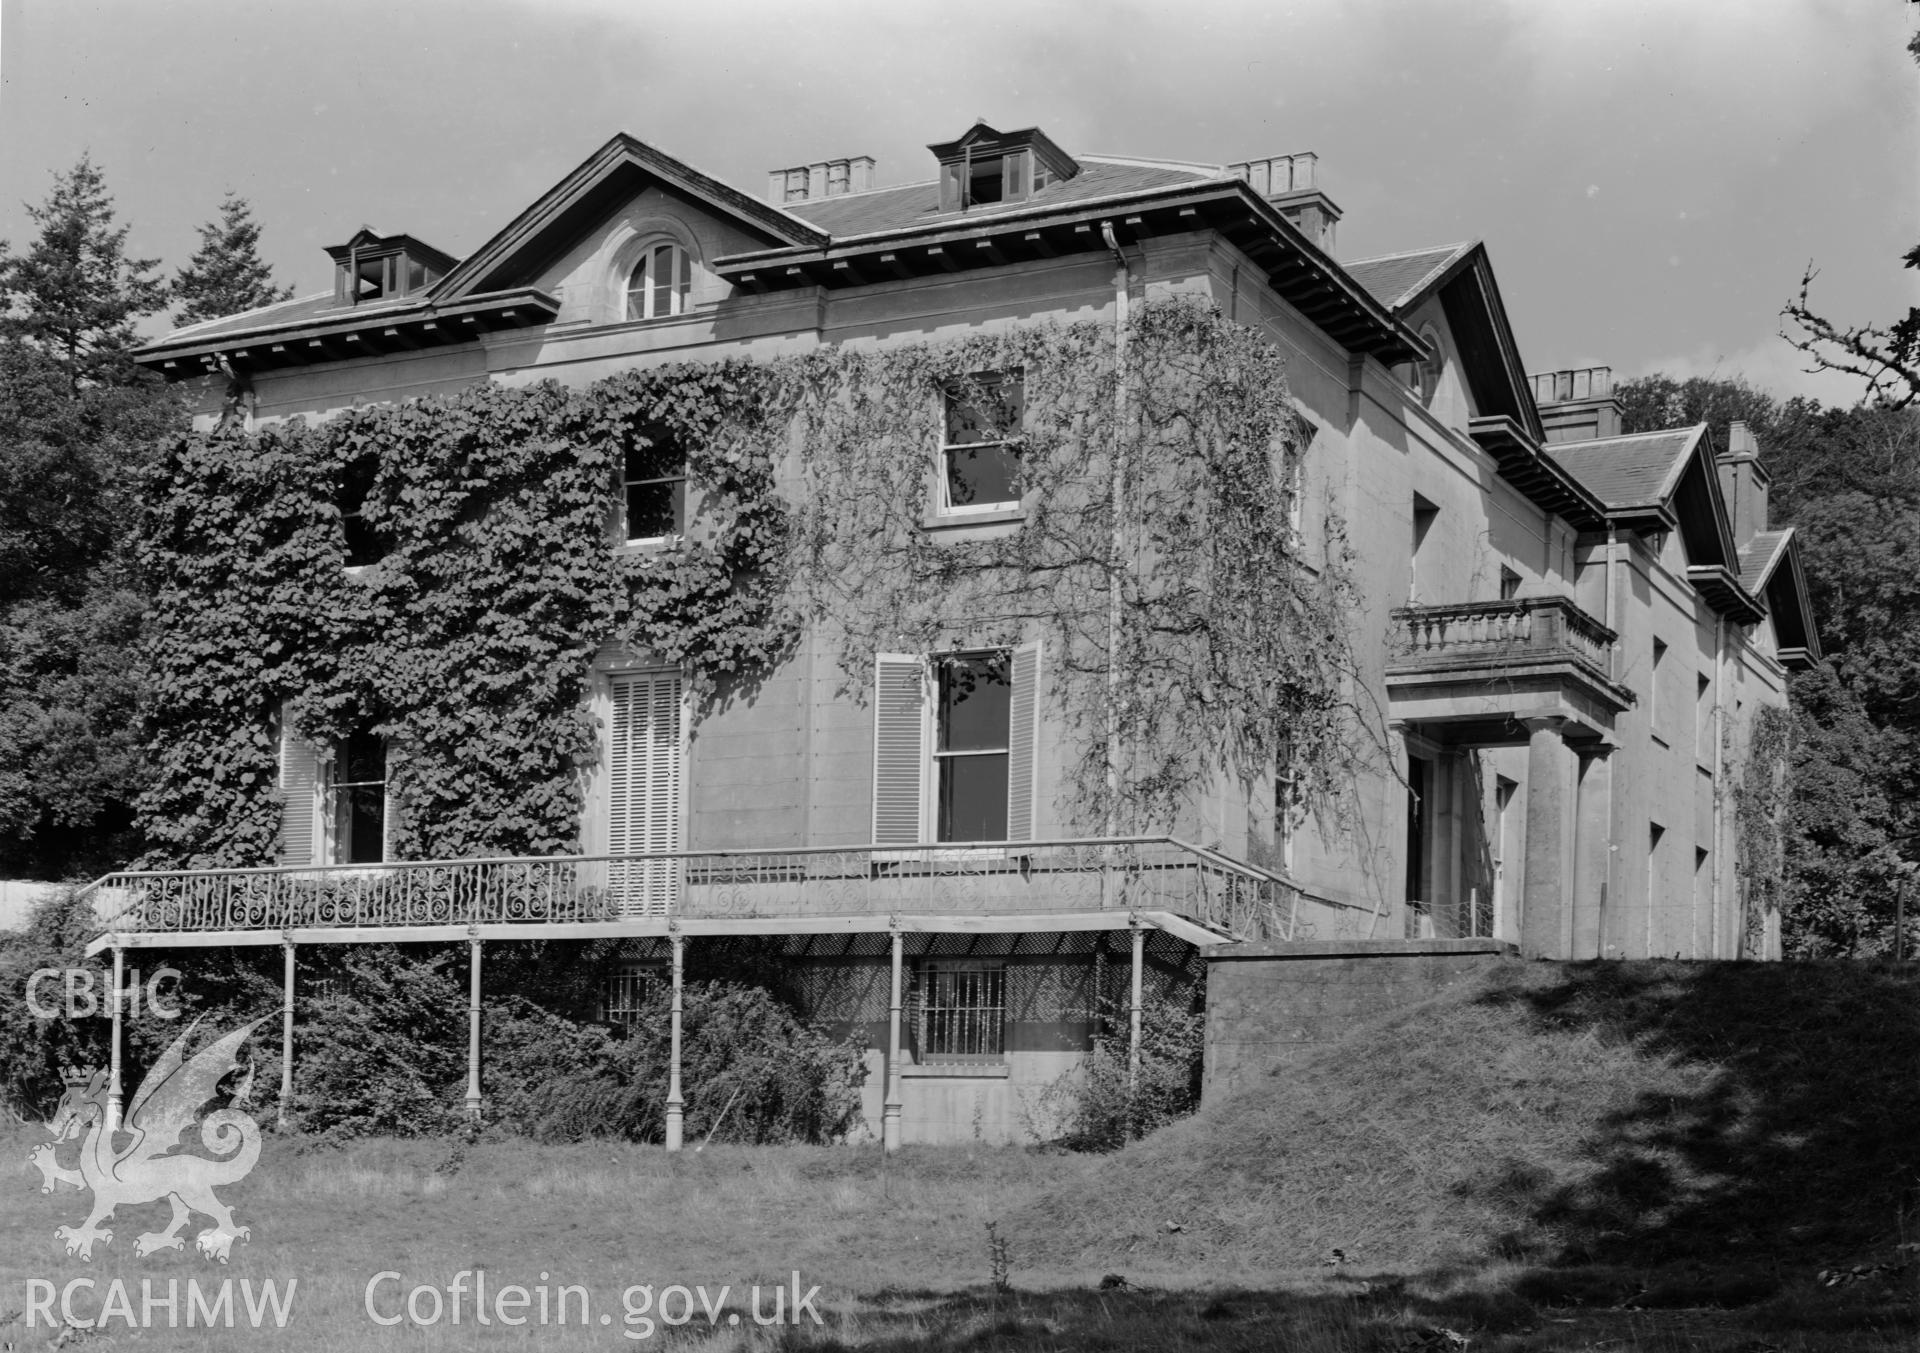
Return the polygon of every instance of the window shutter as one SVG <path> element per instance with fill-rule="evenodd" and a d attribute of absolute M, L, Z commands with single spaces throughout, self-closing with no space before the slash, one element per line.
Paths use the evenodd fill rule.
<path fill-rule="evenodd" d="M 683 779 L 682 716 L 683 679 L 678 672 L 616 677 L 612 683 L 612 712 L 608 766 L 608 854 L 616 855 L 680 850 Z M 667 914 L 676 896 L 680 862 L 674 860 L 615 862 L 609 866 L 610 885 L 621 915 Z"/>
<path fill-rule="evenodd" d="M 1017 647 L 1012 653 L 1009 709 L 1008 806 L 1007 840 L 1011 841 L 1034 840 L 1037 834 L 1037 768 L 1042 691 L 1042 645 L 1037 641 Z"/>
<path fill-rule="evenodd" d="M 924 661 L 919 655 L 877 654 L 876 661 L 873 808 L 873 841 L 877 844 L 916 844 L 922 837 L 922 794 L 926 757 L 924 735 L 927 680 Z"/>
<path fill-rule="evenodd" d="M 382 859 L 391 862 L 397 858 L 395 846 L 401 824 L 402 806 L 393 789 L 393 767 L 400 758 L 395 755 L 399 745 L 396 741 L 389 739 L 384 746 L 383 777 L 386 786 L 383 798 L 383 840 Z"/>
<path fill-rule="evenodd" d="M 315 746 L 299 737 L 283 717 L 280 756 L 280 784 L 282 800 L 279 863 L 292 866 L 311 866 L 321 863 L 319 848 L 321 844 L 316 826 L 322 787 L 323 756 Z"/>

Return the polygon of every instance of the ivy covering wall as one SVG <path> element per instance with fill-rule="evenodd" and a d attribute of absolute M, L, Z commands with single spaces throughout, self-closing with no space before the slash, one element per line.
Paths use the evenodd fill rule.
<path fill-rule="evenodd" d="M 739 359 L 631 371 L 582 389 L 491 386 L 302 423 L 187 438 L 173 450 L 151 492 L 143 555 L 159 597 L 150 737 L 159 775 L 142 804 L 153 867 L 261 864 L 275 858 L 280 720 L 325 746 L 366 725 L 390 741 L 389 796 L 400 808 L 394 851 L 402 859 L 573 851 L 598 736 L 585 702 L 590 663 L 603 642 L 623 641 L 687 668 L 708 712 L 751 694 L 811 626 L 834 656 L 845 692 L 865 700 L 875 653 L 1003 646 L 1037 634 L 1049 647 L 1046 720 L 1070 749 L 1064 813 L 1087 829 L 1165 830 L 1204 771 L 1257 780 L 1281 765 L 1300 798 L 1337 799 L 1368 744 L 1350 705 L 1350 553 L 1335 516 L 1312 543 L 1297 537 L 1290 501 L 1309 429 L 1290 400 L 1280 352 L 1204 303 L 1175 297 L 1137 306 L 1120 356 L 1110 324 L 1034 324 L 950 343 L 830 349 L 758 364 Z M 985 374 L 1016 375 L 1026 390 L 1020 442 L 1026 516 L 988 540 L 927 530 L 946 393 L 964 393 Z M 611 547 L 616 471 L 628 446 L 663 435 L 686 448 L 693 514 L 686 537 L 654 552 Z M 371 472 L 360 520 L 385 551 L 380 563 L 349 573 L 339 488 L 357 467 Z"/>
<path fill-rule="evenodd" d="M 1744 761 L 1733 789 L 1736 833 L 1735 868 L 1746 893 L 1741 953 L 1747 957 L 1764 957 L 1766 917 L 1783 913 L 1787 887 L 1786 832 L 1792 797 L 1792 715 L 1789 708 L 1759 705 L 1752 712 Z"/>

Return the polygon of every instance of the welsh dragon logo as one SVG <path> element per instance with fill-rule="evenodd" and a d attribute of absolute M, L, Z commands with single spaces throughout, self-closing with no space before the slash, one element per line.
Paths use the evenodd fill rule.
<path fill-rule="evenodd" d="M 259 1158 L 260 1136 L 256 1120 L 232 1106 L 244 1102 L 251 1085 L 251 1062 L 226 1106 L 199 1118 L 223 1078 L 240 1067 L 235 1051 L 267 1016 L 236 1029 L 187 1057 L 185 1050 L 199 1023 L 184 1031 L 150 1069 L 130 1101 L 120 1133 L 107 1131 L 107 1073 L 98 1070 L 81 1084 L 73 1076 L 48 1126 L 55 1140 L 39 1145 L 27 1159 L 43 1173 L 43 1194 L 62 1184 L 93 1191 L 92 1212 L 81 1226 L 59 1226 L 54 1233 L 69 1253 L 90 1262 L 94 1244 L 109 1245 L 114 1234 L 101 1226 L 121 1206 L 169 1200 L 173 1214 L 165 1230 L 144 1233 L 135 1240 L 136 1257 L 186 1246 L 180 1232 L 197 1211 L 215 1223 L 194 1238 L 201 1255 L 226 1263 L 234 1240 L 249 1238 L 249 1228 L 236 1226 L 230 1209 L 215 1195 L 214 1188 L 245 1178 Z M 197 1120 L 202 1144 L 219 1159 L 189 1154 L 170 1154 Z M 84 1135 L 77 1169 L 62 1168 L 55 1155 L 59 1145 Z M 115 1138 L 132 1138 L 120 1147 Z"/>

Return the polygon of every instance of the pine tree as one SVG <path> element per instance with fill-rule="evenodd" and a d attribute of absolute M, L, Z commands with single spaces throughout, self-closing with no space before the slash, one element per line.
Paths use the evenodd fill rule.
<path fill-rule="evenodd" d="M 246 199 L 229 191 L 222 201 L 219 220 L 198 226 L 202 244 L 187 266 L 179 270 L 174 285 L 175 296 L 181 303 L 176 322 L 183 325 L 226 316 L 291 298 L 292 289 L 273 286 L 270 268 L 257 253 L 261 230 Z"/>
<path fill-rule="evenodd" d="M 0 242 L 0 289 L 9 307 L 0 320 L 0 332 L 21 339 L 50 357 L 65 373 L 72 392 L 85 385 L 128 384 L 139 378 L 125 356 L 136 340 L 133 320 L 162 310 L 167 300 L 168 285 L 153 273 L 159 261 L 128 258 L 125 247 L 129 226 L 115 224 L 113 204 L 100 171 L 85 153 L 69 174 L 54 176 L 54 191 L 42 205 L 26 209 L 41 232 L 25 255 L 13 256 Z"/>
<path fill-rule="evenodd" d="M 176 390 L 141 373 L 129 359 L 136 319 L 163 309 L 169 292 L 153 261 L 130 258 L 100 171 L 85 156 L 30 214 L 40 234 L 19 256 L 0 243 L 0 876 L 57 879 L 123 865 L 140 847 L 131 806 L 147 775 L 141 732 L 143 629 L 150 606 L 137 567 L 134 530 L 157 444 L 185 429 Z"/>

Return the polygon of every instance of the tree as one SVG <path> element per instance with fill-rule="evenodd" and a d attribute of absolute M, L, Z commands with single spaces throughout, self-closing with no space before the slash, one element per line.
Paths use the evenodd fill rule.
<path fill-rule="evenodd" d="M 1890 952 L 1895 881 L 1919 829 L 1920 771 L 1907 751 L 1920 745 L 1920 524 L 1920 410 L 1879 404 L 1831 410 L 1799 397 L 1782 403 L 1739 377 L 1678 379 L 1657 374 L 1620 384 L 1624 429 L 1634 432 L 1707 421 L 1718 430 L 1735 417 L 1749 423 L 1772 478 L 1770 517 L 1795 526 L 1806 564 L 1809 598 L 1826 658 L 1816 670 L 1794 676 L 1790 689 L 1793 731 L 1786 827 L 1784 936 L 1789 953 L 1798 956 Z"/>
<path fill-rule="evenodd" d="M 173 292 L 180 305 L 175 321 L 182 325 L 219 318 L 289 299 L 293 290 L 273 285 L 270 267 L 258 256 L 261 227 L 253 218 L 248 200 L 229 191 L 221 203 L 219 220 L 198 226 L 201 244 L 187 266 L 177 271 Z"/>
<path fill-rule="evenodd" d="M 1903 869 L 1898 848 L 1911 825 L 1886 768 L 1906 762 L 1911 739 L 1876 724 L 1829 664 L 1825 664 L 1794 679 L 1792 697 L 1791 798 L 1787 813 L 1783 939 L 1789 957 L 1807 958 L 1891 951 L 1895 893 Z"/>
<path fill-rule="evenodd" d="M 7 306 L 0 318 L 0 874 L 57 879 L 119 866 L 138 850 L 130 805 L 147 780 L 140 731 L 146 599 L 132 550 L 157 440 L 181 427 L 178 402 L 166 387 L 137 370 L 128 358 L 135 317 L 158 310 L 166 292 L 149 262 L 125 257 L 126 226 L 117 226 L 98 170 L 85 157 L 32 215 L 42 232 L 24 256 L 0 250 L 0 280 Z"/>
<path fill-rule="evenodd" d="M 1920 493 L 1920 412 L 1875 405 L 1825 409 L 1818 401 L 1796 396 L 1782 402 L 1738 376 L 1677 378 L 1658 373 L 1619 383 L 1614 391 L 1622 406 L 1622 431 L 1641 432 L 1708 422 L 1722 438 L 1727 424 L 1736 419 L 1746 422 L 1758 442 L 1771 479 L 1770 510 L 1775 522 L 1792 522 L 1804 504 L 1839 493 L 1855 492 L 1875 495 Z"/>
<path fill-rule="evenodd" d="M 5 296 L 9 311 L 0 321 L 0 334 L 20 339 L 48 356 L 62 369 L 73 393 L 90 384 L 131 384 L 140 378 L 126 357 L 135 340 L 134 320 L 163 309 L 168 288 L 153 272 L 158 261 L 128 258 L 125 246 L 130 226 L 115 226 L 113 204 L 99 170 L 85 154 L 70 173 L 54 175 L 54 191 L 43 204 L 26 208 L 41 232 L 27 253 L 15 257 L 0 243 L 0 293 Z"/>
<path fill-rule="evenodd" d="M 1815 362 L 1815 368 L 1850 373 L 1867 381 L 1866 402 L 1904 410 L 1920 398 L 1920 307 L 1909 307 L 1905 317 L 1885 325 L 1837 325 L 1810 310 L 1810 287 L 1818 271 L 1809 262 L 1796 297 L 1780 312 L 1799 332 L 1781 331 L 1781 336 Z M 1920 269 L 1920 244 L 1903 255 L 1903 267 Z M 1909 40 L 1907 51 L 1920 62 L 1920 33 Z"/>

